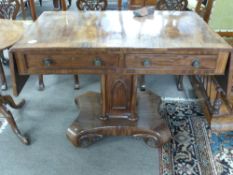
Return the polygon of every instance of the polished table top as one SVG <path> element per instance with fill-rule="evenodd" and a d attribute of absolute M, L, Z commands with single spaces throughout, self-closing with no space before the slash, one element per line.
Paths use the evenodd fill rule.
<path fill-rule="evenodd" d="M 0 50 L 10 46 L 20 39 L 23 34 L 24 31 L 23 24 L 19 22 L 17 22 L 10 20 L 6 20 L 0 19 Z"/>
<path fill-rule="evenodd" d="M 222 49 L 232 49 L 223 39 L 210 29 L 210 28 L 196 13 L 188 11 L 178 12 L 180 11 L 155 11 L 154 15 L 143 17 L 134 17 L 132 11 L 124 11 L 72 12 L 68 12 L 44 12 L 31 27 L 20 42 L 15 44 L 14 48 L 22 49 L 31 48 L 98 48 L 133 49 L 137 48 L 148 49 L 166 49 L 170 48 L 175 49 L 189 48 Z"/>
<path fill-rule="evenodd" d="M 207 75 L 219 75 L 224 73 L 229 54 L 232 49 L 222 38 L 212 31 L 209 27 L 195 12 L 155 11 L 154 15 L 145 17 L 134 17 L 132 11 L 101 11 L 95 12 L 44 12 L 29 29 L 22 39 L 14 45 L 10 52 L 12 80 L 13 80 L 12 86 L 15 94 L 18 95 L 23 87 L 29 75 L 36 74 L 101 74 L 101 94 L 95 93 L 88 93 L 76 98 L 76 104 L 80 104 L 80 116 L 72 124 L 68 129 L 67 136 L 74 145 L 78 146 L 82 146 L 86 139 L 89 143 L 105 136 L 129 136 L 144 137 L 146 140 L 152 138 L 157 145 L 160 146 L 169 140 L 171 136 L 169 129 L 166 123 L 160 116 L 158 112 L 160 102 L 160 98 L 148 92 L 137 94 L 137 75 L 144 74 Z M 112 117 L 117 120 L 111 120 Z"/>
<path fill-rule="evenodd" d="M 20 21 L 10 20 L 0 19 L 0 50 L 4 49 L 12 45 L 20 39 L 23 35 L 25 30 L 32 22 L 28 21 Z"/>

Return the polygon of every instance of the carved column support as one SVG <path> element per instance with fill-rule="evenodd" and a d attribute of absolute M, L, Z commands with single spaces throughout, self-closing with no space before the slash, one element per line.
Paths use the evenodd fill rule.
<path fill-rule="evenodd" d="M 158 111 L 160 104 L 160 98 L 152 93 L 147 91 L 148 92 L 139 92 L 137 99 L 138 102 L 136 111 L 140 118 L 138 121 L 130 121 L 126 119 L 122 118 L 111 118 L 107 120 L 101 120 L 97 117 L 101 115 L 101 104 L 99 103 L 101 99 L 101 95 L 97 93 L 93 92 L 89 92 L 80 96 L 76 98 L 75 102 L 79 105 L 80 113 L 76 120 L 70 126 L 67 131 L 67 136 L 70 141 L 74 146 L 79 147 L 85 147 L 90 145 L 94 143 L 104 137 L 109 136 L 128 136 L 139 137 L 143 138 L 148 145 L 154 147 L 159 147 L 171 139 L 171 134 L 167 124 L 161 117 Z"/>
<path fill-rule="evenodd" d="M 137 116 L 135 112 L 136 108 L 136 104 L 137 82 L 137 76 L 131 75 L 103 75 L 101 79 L 102 109 L 102 114 L 100 118 L 100 119 L 105 120 L 112 118 L 122 118 L 127 119 L 131 121 L 135 121 L 137 120 Z"/>

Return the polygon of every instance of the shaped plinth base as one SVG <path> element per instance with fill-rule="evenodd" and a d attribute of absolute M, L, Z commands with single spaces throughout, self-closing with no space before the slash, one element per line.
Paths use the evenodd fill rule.
<path fill-rule="evenodd" d="M 167 124 L 160 116 L 158 111 L 160 103 L 160 97 L 157 96 L 150 92 L 138 92 L 137 109 L 138 121 L 131 121 L 124 119 L 118 119 L 100 120 L 99 117 L 101 116 L 100 95 L 97 93 L 89 92 L 76 98 L 76 103 L 80 108 L 80 112 L 79 116 L 72 124 L 67 131 L 67 136 L 70 141 L 74 145 L 78 147 L 85 147 L 97 141 L 105 136 L 127 136 L 142 137 L 148 145 L 155 147 L 159 147 L 165 143 L 171 138 L 171 134 Z"/>

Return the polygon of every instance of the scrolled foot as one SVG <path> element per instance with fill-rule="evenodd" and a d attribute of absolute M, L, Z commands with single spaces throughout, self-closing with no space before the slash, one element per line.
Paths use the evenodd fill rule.
<path fill-rule="evenodd" d="M 28 145 L 29 143 L 29 139 L 21 134 L 20 130 L 19 130 L 15 121 L 11 112 L 7 110 L 7 108 L 3 105 L 1 106 L 0 107 L 0 112 L 4 117 L 7 121 L 9 125 L 10 125 L 12 130 L 19 139 L 23 144 Z"/>
<path fill-rule="evenodd" d="M 30 142 L 28 137 L 24 136 L 20 133 L 16 133 L 17 136 L 22 143 L 26 145 L 30 145 Z"/>
<path fill-rule="evenodd" d="M 74 89 L 76 90 L 80 89 L 79 76 L 78 75 L 74 75 L 74 82 L 75 84 Z"/>
<path fill-rule="evenodd" d="M 78 147 L 82 147 L 85 148 L 89 146 L 102 139 L 104 137 L 101 135 L 93 134 L 90 134 L 82 136 L 79 138 L 78 144 L 79 142 Z"/>
<path fill-rule="evenodd" d="M 89 146 L 102 139 L 103 137 L 103 135 L 95 133 L 90 133 L 81 131 L 77 132 L 76 129 L 74 131 L 72 128 L 68 128 L 67 133 L 67 137 L 71 142 L 74 146 L 78 147 L 82 147 L 84 148 Z"/>
<path fill-rule="evenodd" d="M 3 53 L 3 51 L 0 51 L 0 58 L 3 64 L 4 65 L 8 66 L 9 64 L 9 59 L 6 59 Z"/>
<path fill-rule="evenodd" d="M 150 137 L 152 138 L 144 138 L 144 141 L 149 147 L 156 148 L 159 146 L 159 143 L 157 139 Z"/>
<path fill-rule="evenodd" d="M 79 90 L 80 89 L 80 85 L 79 84 L 75 84 L 74 88 L 75 90 Z"/>
<path fill-rule="evenodd" d="M 5 83 L 4 82 L 1 86 L 1 90 L 5 91 L 6 89 L 7 91 L 7 84 Z"/>
<path fill-rule="evenodd" d="M 149 136 L 149 132 L 148 134 L 137 134 L 133 135 L 134 137 L 139 138 L 143 138 L 144 142 L 150 147 L 155 148 L 157 148 L 164 144 L 159 137 L 160 136 L 150 135 Z"/>
<path fill-rule="evenodd" d="M 40 84 L 39 85 L 38 90 L 41 91 L 42 91 L 46 88 L 45 87 L 44 83 Z"/>
<path fill-rule="evenodd" d="M 20 101 L 16 106 L 16 108 L 20 108 L 23 107 L 26 102 L 24 99 Z"/>
<path fill-rule="evenodd" d="M 183 91 L 184 87 L 183 89 L 183 77 L 185 76 L 181 75 L 179 75 L 175 78 L 177 78 L 176 85 L 177 85 L 177 89 L 180 91 Z"/>
<path fill-rule="evenodd" d="M 183 85 L 179 83 L 177 84 L 177 88 L 179 91 L 183 91 Z"/>
<path fill-rule="evenodd" d="M 16 109 L 20 108 L 25 104 L 25 100 L 24 99 L 20 102 L 17 104 L 16 104 L 11 96 L 7 95 L 8 96 L 2 96 L 3 102 L 5 104 L 7 104 L 11 107 Z"/>
<path fill-rule="evenodd" d="M 43 79 L 43 75 L 39 75 L 38 77 L 39 81 L 39 86 L 38 90 L 41 91 L 43 91 L 45 87 Z"/>
<path fill-rule="evenodd" d="M 146 85 L 144 84 L 140 86 L 140 90 L 143 91 L 147 90 L 146 89 Z"/>
<path fill-rule="evenodd" d="M 142 75 L 138 77 L 139 83 L 140 92 L 141 91 L 145 91 L 146 90 L 145 77 L 146 76 Z"/>
<path fill-rule="evenodd" d="M 2 58 L 2 63 L 7 66 L 9 65 L 9 60 L 5 58 Z"/>

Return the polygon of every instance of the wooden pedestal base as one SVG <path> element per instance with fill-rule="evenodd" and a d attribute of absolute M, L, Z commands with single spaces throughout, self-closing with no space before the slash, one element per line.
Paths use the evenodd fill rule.
<path fill-rule="evenodd" d="M 106 136 L 127 136 L 142 137 L 150 146 L 154 146 L 158 147 L 167 142 L 171 137 L 170 131 L 166 123 L 160 116 L 158 112 L 160 103 L 160 97 L 155 95 L 150 92 L 138 92 L 137 97 L 137 109 L 136 114 L 138 117 L 138 121 L 131 121 L 126 119 L 120 118 L 111 118 L 107 120 L 102 120 L 99 118 L 101 115 L 101 98 L 99 93 L 89 92 L 85 94 L 80 96 L 75 100 L 76 104 L 80 107 L 80 112 L 79 116 L 72 124 L 67 131 L 67 136 L 70 141 L 74 145 L 78 147 L 85 147 Z"/>

